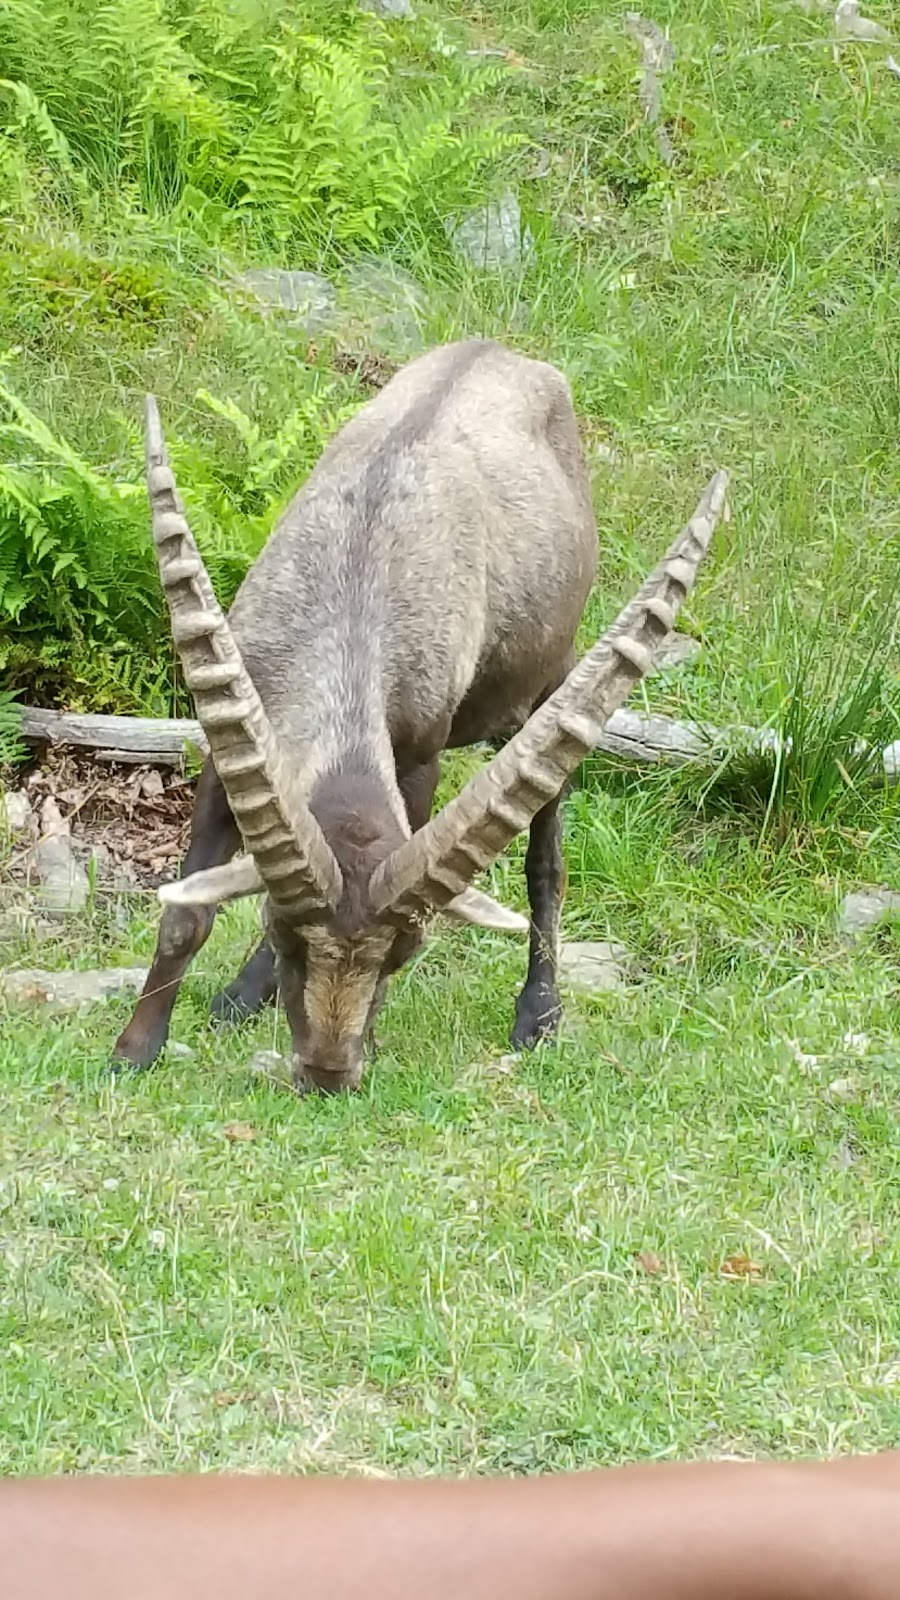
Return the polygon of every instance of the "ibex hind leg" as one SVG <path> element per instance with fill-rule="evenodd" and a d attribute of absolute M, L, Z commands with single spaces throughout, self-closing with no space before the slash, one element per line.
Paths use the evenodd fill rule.
<path fill-rule="evenodd" d="M 215 916 L 216 907 L 168 906 L 163 913 L 153 963 L 133 1016 L 114 1046 L 114 1061 L 140 1071 L 151 1067 L 165 1046 L 177 994 L 190 962 L 208 938 Z M 239 833 L 211 761 L 207 761 L 201 773 L 192 817 L 190 845 L 182 867 L 182 879 L 193 873 L 227 863 L 239 846 Z"/>
<path fill-rule="evenodd" d="M 530 1048 L 557 1033 L 561 1017 L 561 1004 L 558 990 L 557 969 L 561 915 L 565 886 L 565 866 L 562 849 L 562 811 L 564 792 L 536 814 L 531 825 L 525 867 L 531 914 L 528 975 L 516 1005 L 516 1018 L 510 1041 L 515 1049 Z"/>

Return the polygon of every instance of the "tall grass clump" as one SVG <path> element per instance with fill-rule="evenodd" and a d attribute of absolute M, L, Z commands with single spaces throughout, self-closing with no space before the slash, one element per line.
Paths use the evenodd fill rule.
<path fill-rule="evenodd" d="M 826 596 L 812 612 L 792 585 L 786 584 L 773 612 L 771 641 L 772 673 L 766 698 L 772 710 L 765 723 L 763 745 L 726 760 L 708 783 L 705 797 L 758 815 L 762 839 L 780 844 L 826 825 L 838 827 L 864 814 L 873 815 L 879 802 L 888 802 L 881 752 L 900 734 L 896 687 L 890 665 L 898 624 L 896 601 L 890 590 L 863 596 L 855 609 L 842 608 L 838 616 Z"/>

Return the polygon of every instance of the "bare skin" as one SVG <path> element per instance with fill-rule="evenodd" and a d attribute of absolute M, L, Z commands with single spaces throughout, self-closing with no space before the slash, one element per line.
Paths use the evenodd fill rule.
<path fill-rule="evenodd" d="M 579 1475 L 514 1480 L 406 1481 L 201 1477 L 12 1479 L 0 1484 L 0 1562 L 5 1600 L 185 1600 L 889 1600 L 900 1594 L 900 1452 L 821 1463 L 707 1463 L 637 1466 Z"/>

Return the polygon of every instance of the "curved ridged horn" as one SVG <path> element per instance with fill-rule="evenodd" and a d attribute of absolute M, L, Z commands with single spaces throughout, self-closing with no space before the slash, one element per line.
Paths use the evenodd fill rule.
<path fill-rule="evenodd" d="M 712 479 L 692 518 L 659 565 L 601 640 L 582 658 L 559 687 L 485 768 L 472 778 L 457 797 L 381 864 L 370 882 L 370 901 L 376 910 L 418 920 L 449 903 L 527 827 L 538 810 L 558 794 L 567 778 L 593 749 L 607 720 L 653 663 L 655 653 L 672 628 L 679 607 L 693 583 L 725 503 L 728 475 L 720 470 Z"/>
<path fill-rule="evenodd" d="M 280 760 L 273 731 L 223 612 L 187 522 L 167 456 L 156 400 L 146 397 L 147 480 L 154 539 L 174 640 L 216 768 L 246 847 L 273 902 L 287 919 L 336 906 L 343 888 L 340 869 L 314 818 L 303 802 L 292 797 L 291 785 Z M 224 899 L 230 883 L 246 882 L 246 868 L 219 873 Z M 181 897 L 189 902 L 191 893 L 185 888 Z"/>

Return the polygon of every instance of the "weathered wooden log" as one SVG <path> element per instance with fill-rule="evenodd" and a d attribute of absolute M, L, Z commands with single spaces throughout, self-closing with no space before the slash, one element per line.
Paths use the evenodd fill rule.
<path fill-rule="evenodd" d="M 159 719 L 60 712 L 25 707 L 20 735 L 31 745 L 65 746 L 94 751 L 99 758 L 131 764 L 180 766 L 190 744 L 205 754 L 208 750 L 208 743 L 199 722 L 189 719 Z"/>
<path fill-rule="evenodd" d="M 190 744 L 207 753 L 207 741 L 199 722 L 189 719 L 151 719 L 63 712 L 24 708 L 22 736 L 29 744 L 63 746 L 94 751 L 99 758 L 135 764 L 180 765 Z M 683 762 L 697 758 L 721 737 L 715 729 L 706 732 L 696 724 L 676 721 L 662 715 L 646 716 L 622 709 L 612 715 L 597 747 L 602 753 L 653 764 L 665 759 Z"/>

